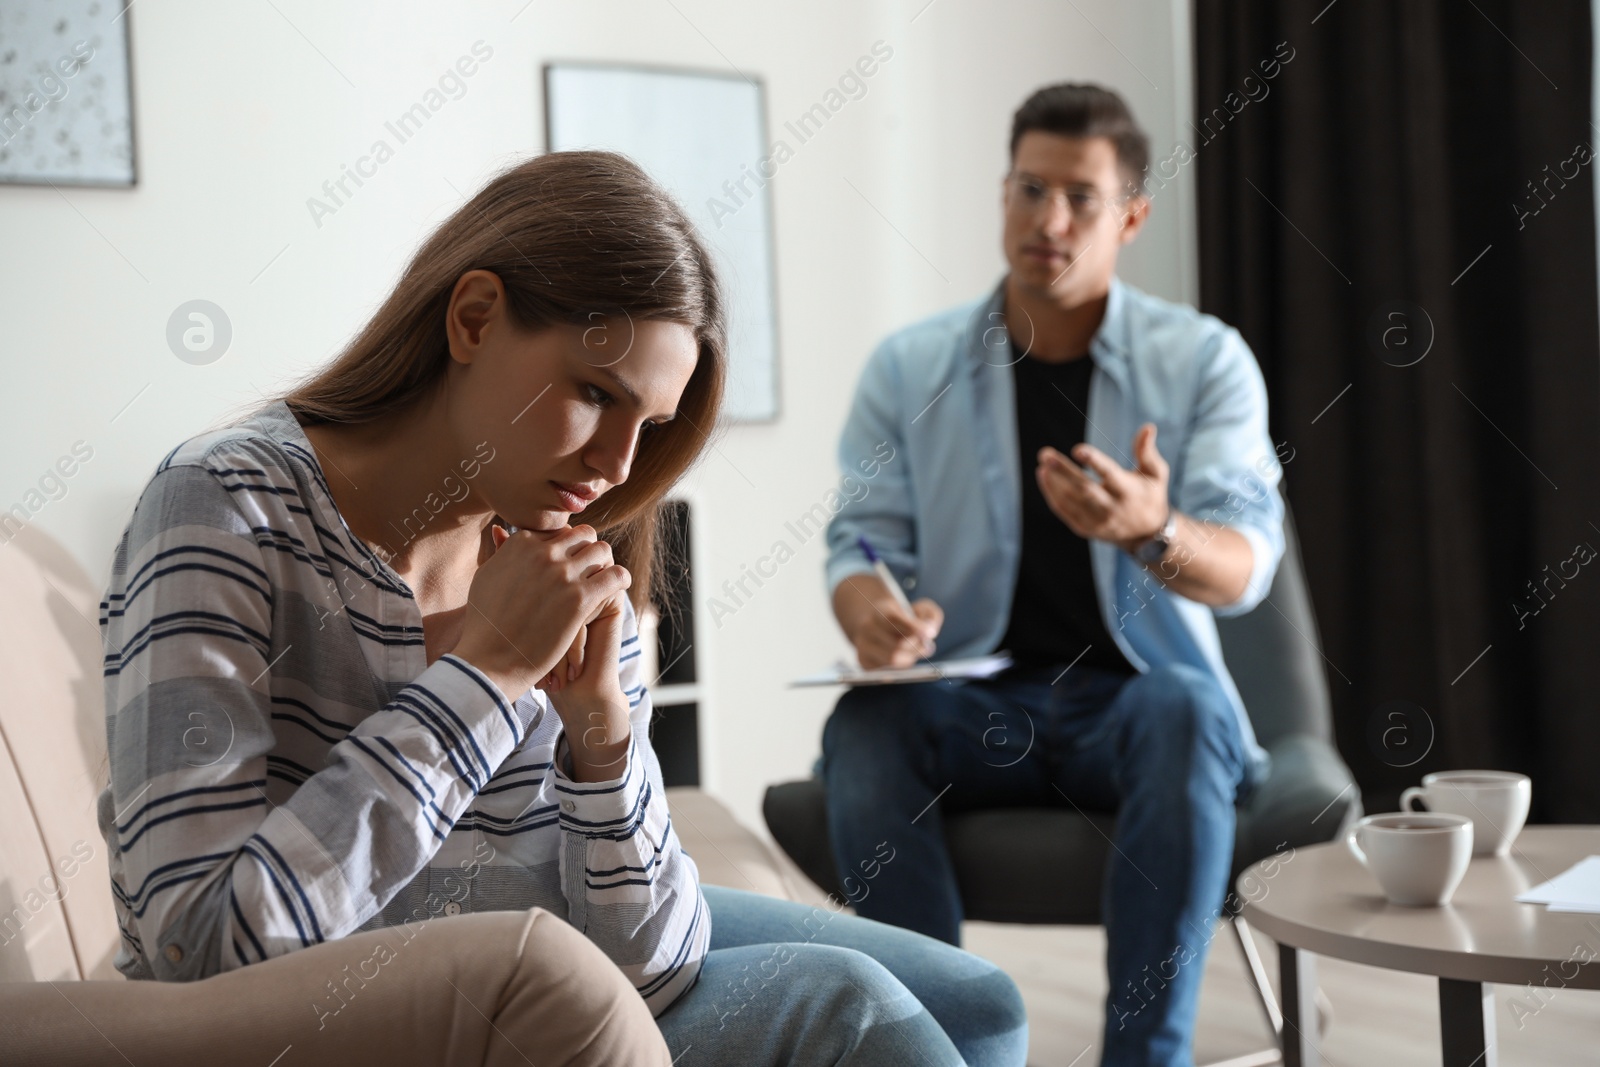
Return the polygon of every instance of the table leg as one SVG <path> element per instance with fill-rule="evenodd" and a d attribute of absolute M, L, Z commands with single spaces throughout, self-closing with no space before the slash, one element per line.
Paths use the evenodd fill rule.
<path fill-rule="evenodd" d="M 1444 1067 L 1497 1067 L 1495 1019 L 1495 1001 L 1492 986 L 1485 983 L 1439 978 L 1440 1021 Z"/>
<path fill-rule="evenodd" d="M 1321 1067 L 1323 1060 L 1317 1045 L 1318 1029 L 1316 958 L 1314 954 L 1283 944 L 1278 945 L 1283 1026 L 1281 1041 L 1284 1067 Z"/>

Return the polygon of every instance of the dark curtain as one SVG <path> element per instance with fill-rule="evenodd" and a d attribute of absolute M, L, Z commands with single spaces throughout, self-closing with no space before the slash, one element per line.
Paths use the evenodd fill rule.
<path fill-rule="evenodd" d="M 1202 308 L 1240 329 L 1261 362 L 1320 629 L 1340 748 L 1367 794 L 1367 811 L 1394 810 L 1399 790 L 1435 768 L 1515 769 L 1533 776 L 1536 820 L 1600 822 L 1600 381 L 1594 205 L 1590 11 L 1587 2 L 1434 0 L 1255 3 L 1196 0 L 1196 116 L 1189 141 L 1151 172 L 1155 183 L 1185 164 L 1197 167 Z"/>

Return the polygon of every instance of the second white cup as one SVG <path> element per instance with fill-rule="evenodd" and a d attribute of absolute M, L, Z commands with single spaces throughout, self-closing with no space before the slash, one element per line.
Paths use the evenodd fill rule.
<path fill-rule="evenodd" d="M 1531 798 L 1531 781 L 1527 776 L 1513 772 L 1486 770 L 1457 770 L 1431 773 L 1422 778 L 1422 786 L 1408 788 L 1401 794 L 1400 809 L 1414 812 L 1413 802 L 1421 798 L 1429 812 L 1460 815 L 1471 819 L 1474 825 L 1474 854 L 1505 856 L 1527 819 Z"/>

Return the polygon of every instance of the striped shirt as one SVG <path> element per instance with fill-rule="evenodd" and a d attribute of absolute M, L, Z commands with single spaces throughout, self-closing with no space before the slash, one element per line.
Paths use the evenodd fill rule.
<path fill-rule="evenodd" d="M 122 940 L 114 965 L 131 979 L 196 980 L 356 932 L 442 915 L 543 906 L 581 930 L 621 968 L 657 1015 L 694 983 L 709 943 L 709 918 L 694 862 L 679 848 L 647 730 L 652 702 L 641 675 L 636 618 L 627 606 L 619 668 L 634 731 L 625 767 L 612 782 L 573 782 L 560 719 L 536 689 L 509 701 L 486 675 L 452 653 L 427 664 L 420 611 L 407 584 L 345 525 L 310 443 L 286 404 L 277 400 L 233 425 L 190 438 L 162 460 L 143 491 L 117 549 L 100 613 L 111 777 L 97 804 Z"/>

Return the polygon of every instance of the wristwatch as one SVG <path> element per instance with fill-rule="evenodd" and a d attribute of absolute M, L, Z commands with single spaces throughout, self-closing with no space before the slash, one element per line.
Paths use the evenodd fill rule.
<path fill-rule="evenodd" d="M 1132 554 L 1141 564 L 1153 564 L 1160 561 L 1166 554 L 1177 534 L 1177 511 L 1169 506 L 1169 513 L 1162 527 L 1150 538 L 1144 541 L 1133 550 Z"/>

